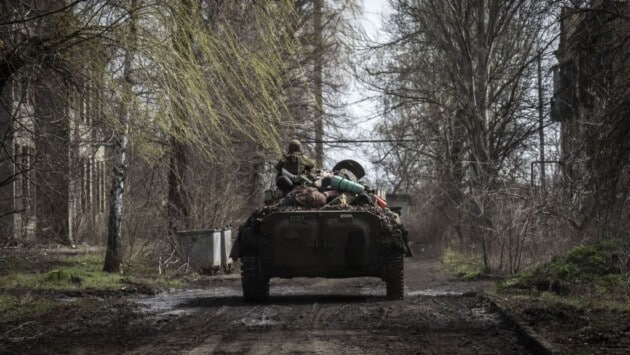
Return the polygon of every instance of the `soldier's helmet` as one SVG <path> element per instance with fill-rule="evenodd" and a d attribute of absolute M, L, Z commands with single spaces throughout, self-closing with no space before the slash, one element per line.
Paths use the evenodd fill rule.
<path fill-rule="evenodd" d="M 297 152 L 301 152 L 302 145 L 301 144 L 298 140 L 292 140 L 289 144 L 288 148 L 288 152 L 290 153 Z"/>

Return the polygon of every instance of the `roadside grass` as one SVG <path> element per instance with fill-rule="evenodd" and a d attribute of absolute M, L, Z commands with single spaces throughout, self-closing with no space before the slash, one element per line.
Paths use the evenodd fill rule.
<path fill-rule="evenodd" d="M 125 287 L 131 283 L 143 284 L 154 288 L 179 287 L 184 283 L 182 279 L 173 276 L 169 277 L 155 273 L 150 273 L 148 268 L 127 269 L 128 273 L 124 275 L 107 273 L 102 271 L 104 256 L 99 254 L 86 254 L 73 256 L 64 256 L 59 259 L 52 259 L 46 266 L 42 267 L 41 260 L 37 260 L 37 267 L 24 267 L 24 261 L 20 262 L 20 267 L 13 270 L 9 270 L 0 276 L 0 289 L 8 290 L 13 289 L 48 290 L 61 291 L 96 290 L 116 290 Z"/>
<path fill-rule="evenodd" d="M 145 293 L 163 289 L 183 287 L 186 282 L 181 275 L 173 274 L 166 276 L 145 265 L 127 265 L 125 274 L 111 274 L 102 271 L 104 259 L 103 252 L 75 255 L 54 255 L 50 253 L 30 253 L 20 251 L 1 254 L 0 283 L 0 324 L 21 322 L 26 318 L 32 319 L 42 316 L 68 304 L 68 297 L 75 297 L 72 302 L 78 302 L 89 298 L 108 297 L 119 294 L 124 295 L 140 292 Z"/>
<path fill-rule="evenodd" d="M 442 257 L 442 264 L 448 273 L 458 278 L 466 280 L 475 280 L 479 278 L 483 275 L 483 264 L 481 258 L 462 254 L 455 251 L 452 249 L 448 248 L 444 250 Z"/>
<path fill-rule="evenodd" d="M 600 309 L 630 312 L 630 276 L 627 271 L 624 259 L 619 257 L 624 249 L 618 241 L 607 241 L 593 244 L 577 245 L 564 256 L 558 256 L 532 270 L 523 272 L 513 277 L 501 280 L 491 292 L 497 295 L 514 299 L 524 298 L 568 305 L 581 309 Z"/>

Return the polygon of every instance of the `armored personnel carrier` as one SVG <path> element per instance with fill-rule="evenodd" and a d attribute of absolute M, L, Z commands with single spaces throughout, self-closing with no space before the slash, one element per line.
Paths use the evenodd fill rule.
<path fill-rule="evenodd" d="M 386 282 L 387 299 L 402 299 L 404 295 L 404 256 L 411 256 L 411 251 L 407 243 L 407 233 L 398 215 L 386 208 L 384 201 L 359 182 L 363 169 L 353 161 L 345 161 L 346 165 L 339 163 L 330 173 L 322 172 L 300 179 L 292 177 L 293 181 L 307 181 L 276 201 L 267 201 L 268 205 L 254 212 L 240 228 L 231 255 L 233 259 L 240 259 L 243 295 L 247 302 L 263 302 L 269 297 L 269 279 L 274 278 L 314 277 L 337 278 L 362 277 L 378 277 Z M 349 164 L 353 171 L 343 168 Z"/>

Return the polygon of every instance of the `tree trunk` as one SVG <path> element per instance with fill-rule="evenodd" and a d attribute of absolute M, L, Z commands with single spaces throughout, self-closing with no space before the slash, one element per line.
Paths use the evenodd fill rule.
<path fill-rule="evenodd" d="M 178 227 L 182 225 L 187 226 L 190 210 L 185 188 L 183 183 L 188 165 L 186 146 L 182 143 L 178 142 L 174 136 L 171 140 L 171 146 L 173 150 L 170 160 L 168 178 L 168 195 L 167 218 L 168 231 L 171 238 L 172 247 L 175 247 L 175 236 Z"/>
<path fill-rule="evenodd" d="M 544 122 L 543 90 L 542 83 L 542 69 L 541 56 L 539 53 L 537 63 L 538 74 L 537 78 L 538 92 L 538 104 L 539 126 L 539 132 L 540 168 L 540 176 L 541 192 L 544 199 L 546 195 L 546 182 L 545 159 L 545 153 Z"/>
<path fill-rule="evenodd" d="M 184 226 L 188 226 L 190 213 L 190 209 L 184 182 L 186 172 L 188 168 L 188 149 L 186 145 L 175 137 L 183 135 L 176 122 L 173 128 L 174 132 L 170 143 L 172 151 L 169 164 L 168 183 L 167 227 L 172 249 L 176 247 L 176 241 L 175 237 L 178 227 Z M 191 14 L 191 16 L 197 16 L 196 7 L 197 3 L 193 0 L 179 0 L 179 12 L 176 19 L 179 25 L 172 39 L 174 50 L 181 56 L 188 59 L 192 62 L 196 61 L 191 47 L 194 42 L 194 38 L 188 27 L 183 23 L 184 19 L 180 17 L 184 14 Z M 173 98 L 175 106 L 176 119 L 181 125 L 185 124 L 187 117 L 184 109 L 185 105 L 183 101 L 186 99 L 178 96 Z"/>
<path fill-rule="evenodd" d="M 123 253 L 122 238 L 122 217 L 123 205 L 124 185 L 127 169 L 127 157 L 126 152 L 128 141 L 129 125 L 130 121 L 129 112 L 121 116 L 120 122 L 122 126 L 122 130 L 115 133 L 114 140 L 114 163 L 112 181 L 112 185 L 110 193 L 110 202 L 108 228 L 107 250 L 103 270 L 107 272 L 116 273 L 122 272 Z"/>
<path fill-rule="evenodd" d="M 132 88 L 133 82 L 131 78 L 133 53 L 131 49 L 135 44 L 136 37 L 135 12 L 138 7 L 138 0 L 132 0 L 130 10 L 130 24 L 129 35 L 131 40 L 125 54 L 123 65 L 123 74 L 124 78 L 123 89 L 123 94 L 121 100 L 121 111 L 119 120 L 120 126 L 119 130 L 114 132 L 114 143 L 112 186 L 110 193 L 110 200 L 107 247 L 103 271 L 113 273 L 119 273 L 123 271 L 122 266 L 123 259 L 122 228 L 124 184 L 127 172 L 127 148 L 131 117 L 131 111 L 130 107 L 133 93 Z"/>
<path fill-rule="evenodd" d="M 323 62 L 322 26 L 322 0 L 314 0 L 314 41 L 313 46 L 315 47 L 314 60 L 314 69 L 313 73 L 314 77 L 314 93 L 316 102 L 315 123 L 315 161 L 318 168 L 322 168 L 323 166 L 324 155 L 323 150 L 323 133 L 324 129 L 323 120 L 324 112 L 323 108 L 322 69 Z"/>
<path fill-rule="evenodd" d="M 476 50 L 477 58 L 476 69 L 474 73 L 473 86 L 474 108 L 470 124 L 474 164 L 473 169 L 478 184 L 483 187 L 488 186 L 488 181 L 492 175 L 492 168 L 490 158 L 488 151 L 488 76 L 488 58 L 489 50 L 486 38 L 486 0 L 478 0 L 477 9 L 477 17 Z"/>

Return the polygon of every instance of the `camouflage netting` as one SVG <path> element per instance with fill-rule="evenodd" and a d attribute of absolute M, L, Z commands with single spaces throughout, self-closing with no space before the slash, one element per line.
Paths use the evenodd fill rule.
<path fill-rule="evenodd" d="M 257 244 L 259 228 L 267 216 L 275 212 L 314 212 L 321 211 L 368 212 L 377 217 L 380 222 L 380 229 L 377 234 L 390 243 L 405 250 L 408 257 L 413 255 L 407 241 L 407 231 L 401 223 L 399 215 L 386 208 L 386 202 L 371 189 L 357 180 L 365 174 L 359 163 L 349 160 L 344 160 L 336 165 L 333 171 L 308 171 L 300 175 L 287 174 L 285 170 L 279 171 L 277 183 L 279 189 L 269 193 L 265 200 L 266 206 L 253 212 L 249 218 L 239 229 L 239 243 L 244 243 L 246 248 L 248 243 Z"/>
<path fill-rule="evenodd" d="M 370 205 L 328 205 L 318 208 L 303 206 L 285 206 L 280 203 L 273 205 L 264 207 L 253 212 L 249 218 L 244 224 L 243 227 L 251 228 L 263 221 L 265 217 L 274 212 L 296 212 L 319 211 L 362 211 L 369 212 L 379 217 L 384 234 L 400 241 L 405 244 L 407 250 L 408 249 L 407 231 L 401 223 L 400 218 L 397 214 L 388 209 Z"/>

